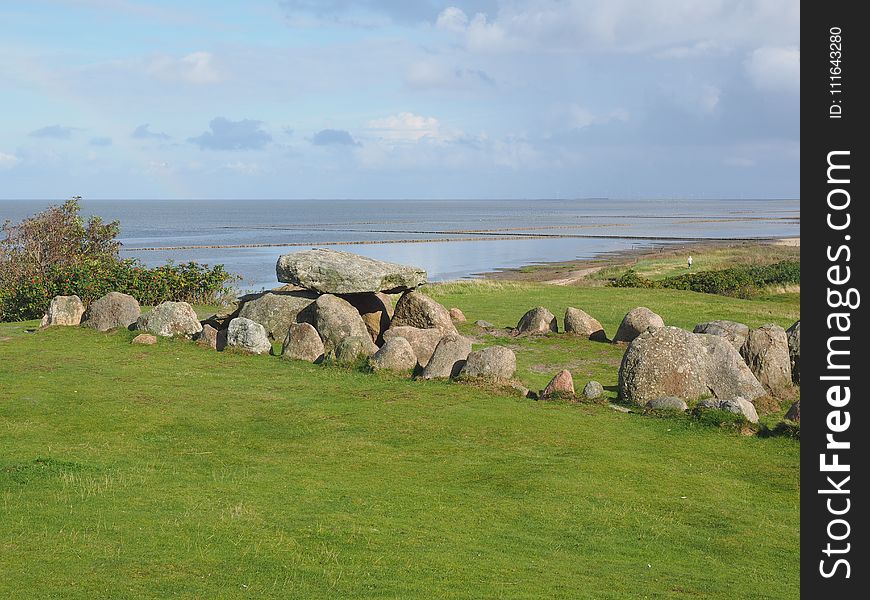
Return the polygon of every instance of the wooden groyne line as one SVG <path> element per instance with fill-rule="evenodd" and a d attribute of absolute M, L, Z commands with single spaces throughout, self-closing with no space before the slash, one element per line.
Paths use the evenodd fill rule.
<path fill-rule="evenodd" d="M 700 238 L 665 236 L 581 235 L 566 235 L 562 234 L 552 235 L 519 235 L 500 237 L 489 236 L 483 237 L 415 239 L 336 241 L 269 243 L 234 244 L 216 245 L 189 245 L 122 248 L 122 252 L 169 251 L 213 249 L 245 249 L 291 247 L 305 247 L 394 244 L 433 243 L 444 243 L 468 241 L 499 241 L 541 239 L 610 239 L 636 241 L 668 242 L 768 242 L 777 239 L 772 237 L 728 238 L 720 237 L 706 237 Z"/>

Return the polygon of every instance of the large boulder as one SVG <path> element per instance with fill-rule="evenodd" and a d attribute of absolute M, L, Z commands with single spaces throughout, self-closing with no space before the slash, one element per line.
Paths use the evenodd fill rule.
<path fill-rule="evenodd" d="M 373 355 L 378 349 L 367 334 L 360 336 L 351 336 L 343 338 L 334 349 L 327 352 L 325 360 L 332 363 L 343 365 L 351 365 L 359 362 Z"/>
<path fill-rule="evenodd" d="M 279 257 L 276 267 L 278 281 L 295 284 L 307 289 L 326 294 L 348 294 L 370 292 L 398 293 L 415 288 L 427 282 L 426 272 L 422 268 L 385 262 L 346 252 L 322 248 L 286 254 Z"/>
<path fill-rule="evenodd" d="M 438 329 L 445 333 L 452 333 L 457 332 L 447 309 L 436 301 L 423 293 L 414 291 L 404 293 L 397 302 L 391 323 L 391 327 L 408 326 L 426 329 L 431 328 Z"/>
<path fill-rule="evenodd" d="M 553 313 L 544 307 L 539 306 L 529 310 L 521 317 L 516 328 L 516 333 L 521 334 L 545 334 L 551 332 L 558 332 L 557 320 Z"/>
<path fill-rule="evenodd" d="M 236 348 L 243 351 L 256 354 L 268 354 L 272 346 L 265 329 L 261 324 L 243 317 L 238 317 L 230 321 L 227 333 L 227 344 L 229 347 Z"/>
<path fill-rule="evenodd" d="M 242 301 L 237 316 L 247 318 L 261 324 L 265 329 L 270 339 L 275 340 L 283 340 L 291 324 L 295 323 L 300 312 L 304 310 L 317 299 L 317 293 L 302 290 L 300 291 L 271 291 L 256 295 L 252 298 Z"/>
<path fill-rule="evenodd" d="M 314 324 L 324 344 L 325 354 L 336 348 L 343 338 L 360 336 L 367 337 L 373 346 L 369 332 L 360 314 L 349 302 L 331 294 L 326 294 L 318 298 L 314 304 Z M 372 353 L 376 351 L 376 346 Z"/>
<path fill-rule="evenodd" d="M 555 376 L 551 380 L 539 396 L 541 400 L 559 399 L 568 400 L 573 400 L 575 396 L 575 390 L 571 373 L 567 370 L 562 370 Z"/>
<path fill-rule="evenodd" d="M 408 340 L 402 337 L 395 337 L 384 342 L 383 346 L 373 355 L 369 358 L 369 366 L 374 371 L 393 371 L 400 372 L 413 370 L 417 365 L 417 358 L 411 345 Z"/>
<path fill-rule="evenodd" d="M 461 372 L 461 376 L 473 378 L 484 378 L 506 380 L 512 378 L 516 371 L 516 356 L 511 349 L 500 346 L 490 346 L 469 354 L 466 363 Z"/>
<path fill-rule="evenodd" d="M 380 293 L 366 293 L 345 295 L 341 297 L 351 304 L 360 314 L 374 342 L 379 345 L 383 343 L 383 333 L 389 328 L 393 314 L 393 303 L 388 295 Z"/>
<path fill-rule="evenodd" d="M 600 322 L 581 309 L 567 307 L 564 319 L 564 332 L 576 335 L 596 341 L 607 341 L 606 334 Z"/>
<path fill-rule="evenodd" d="M 422 379 L 448 378 L 458 376 L 464 366 L 472 348 L 471 340 L 458 334 L 446 334 L 438 343 L 432 356 L 421 375 Z"/>
<path fill-rule="evenodd" d="M 41 327 L 56 326 L 75 326 L 80 324 L 85 311 L 85 307 L 80 298 L 76 295 L 70 296 L 55 296 L 51 301 L 49 307 L 40 324 Z"/>
<path fill-rule="evenodd" d="M 190 338 L 202 331 L 203 327 L 194 309 L 186 302 L 176 302 L 166 301 L 153 308 L 151 312 L 140 316 L 137 322 L 137 329 L 165 337 L 177 336 Z"/>
<path fill-rule="evenodd" d="M 761 327 L 751 330 L 742 351 L 744 359 L 761 384 L 773 394 L 778 394 L 786 390 L 792 384 L 791 360 L 786 332 L 782 327 L 772 324 L 768 324 Z"/>
<path fill-rule="evenodd" d="M 136 323 L 141 313 L 138 301 L 132 296 L 118 292 L 109 292 L 89 305 L 82 316 L 81 325 L 87 327 L 102 331 L 118 328 L 127 328 Z"/>
<path fill-rule="evenodd" d="M 710 391 L 718 399 L 727 398 L 742 397 L 754 400 L 759 397 L 765 395 L 765 390 L 748 367 L 740 355 L 726 338 L 707 334 L 699 334 L 698 337 L 706 353 L 707 366 L 705 384 Z"/>
<path fill-rule="evenodd" d="M 800 320 L 797 320 L 786 332 L 791 362 L 792 379 L 795 384 L 800 384 Z"/>
<path fill-rule="evenodd" d="M 727 320 L 717 320 L 698 324 L 694 327 L 693 332 L 699 334 L 705 334 L 718 336 L 725 339 L 739 352 L 743 347 L 749 334 L 750 328 L 745 324 Z"/>
<path fill-rule="evenodd" d="M 637 307 L 627 313 L 620 324 L 613 341 L 616 342 L 630 342 L 646 331 L 651 327 L 658 328 L 664 327 L 664 321 L 661 317 L 646 307 Z"/>
<path fill-rule="evenodd" d="M 384 333 L 384 337 L 385 343 L 396 338 L 404 338 L 409 342 L 421 367 L 427 366 L 440 340 L 446 334 L 438 329 L 426 329 L 408 326 L 393 326 Z"/>
<path fill-rule="evenodd" d="M 316 362 L 322 359 L 324 355 L 324 345 L 322 340 L 315 327 L 308 323 L 295 323 L 290 326 L 283 342 L 281 358 L 299 360 L 310 362 Z"/>
<path fill-rule="evenodd" d="M 642 406 L 651 400 L 669 396 L 689 400 L 694 400 L 712 393 L 717 398 L 732 397 L 737 393 L 753 399 L 762 395 L 764 391 L 749 371 L 734 348 L 724 339 L 714 336 L 694 334 L 675 327 L 662 327 L 644 332 L 632 341 L 623 357 L 619 372 L 619 392 L 623 399 Z"/>

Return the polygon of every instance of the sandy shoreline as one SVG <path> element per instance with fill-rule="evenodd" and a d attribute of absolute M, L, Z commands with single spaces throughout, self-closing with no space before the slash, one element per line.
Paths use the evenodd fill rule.
<path fill-rule="evenodd" d="M 483 279 L 506 281 L 525 281 L 565 286 L 579 283 L 595 273 L 605 268 L 630 264 L 642 259 L 660 258 L 701 253 L 705 251 L 727 248 L 761 246 L 768 245 L 775 246 L 800 247 L 800 237 L 789 237 L 765 240 L 735 240 L 728 242 L 716 239 L 673 244 L 666 244 L 606 253 L 590 259 L 580 259 L 573 261 L 545 262 L 479 274 Z"/>

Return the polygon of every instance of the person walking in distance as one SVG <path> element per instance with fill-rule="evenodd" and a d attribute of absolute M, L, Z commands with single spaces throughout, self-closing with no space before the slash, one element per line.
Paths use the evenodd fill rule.
<path fill-rule="evenodd" d="M 690 269 L 692 268 L 693 260 L 692 256 L 690 255 L 689 254 L 687 261 L 688 269 Z"/>

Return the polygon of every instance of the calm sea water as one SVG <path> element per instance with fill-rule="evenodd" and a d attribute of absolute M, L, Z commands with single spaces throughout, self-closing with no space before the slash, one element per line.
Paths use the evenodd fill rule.
<path fill-rule="evenodd" d="M 240 287 L 251 290 L 276 286 L 275 263 L 280 254 L 345 242 L 367 242 L 359 245 L 338 245 L 334 248 L 394 262 L 424 266 L 433 281 L 470 277 L 478 273 L 536 263 L 594 257 L 603 253 L 685 240 L 715 238 L 763 238 L 799 236 L 799 200 L 635 200 L 581 199 L 577 200 L 329 200 L 187 200 L 83 201 L 83 212 L 121 221 L 124 257 L 135 257 L 150 265 L 193 260 L 210 264 L 221 263 L 244 278 Z M 0 220 L 19 220 L 46 207 L 50 202 L 0 200 Z M 258 247 L 217 248 L 204 246 L 246 246 Z"/>

